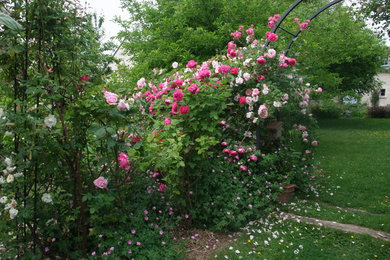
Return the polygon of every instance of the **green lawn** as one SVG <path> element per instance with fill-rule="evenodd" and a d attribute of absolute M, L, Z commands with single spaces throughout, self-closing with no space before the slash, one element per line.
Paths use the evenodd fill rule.
<path fill-rule="evenodd" d="M 317 155 L 318 158 L 325 157 L 320 161 L 326 177 L 321 190 L 320 195 L 316 200 L 344 207 L 348 207 L 366 210 L 375 213 L 385 213 L 390 215 L 390 124 L 390 120 L 382 119 L 350 119 L 348 120 L 326 120 L 320 121 L 320 129 L 318 132 L 319 145 Z"/>
<path fill-rule="evenodd" d="M 318 183 L 314 188 L 315 192 L 310 194 L 301 194 L 286 206 L 281 206 L 281 210 L 292 212 L 299 215 L 358 225 L 390 233 L 390 120 L 374 119 L 350 119 L 346 120 L 321 120 L 318 132 L 319 147 L 316 154 L 324 174 L 323 178 L 318 178 Z M 348 259 L 390 259 L 390 243 L 364 235 L 358 235 L 322 227 L 315 226 L 290 220 L 281 220 L 274 217 L 269 220 L 249 226 L 237 242 L 217 252 L 211 259 Z M 342 208 L 353 208 L 361 211 L 351 210 Z"/>

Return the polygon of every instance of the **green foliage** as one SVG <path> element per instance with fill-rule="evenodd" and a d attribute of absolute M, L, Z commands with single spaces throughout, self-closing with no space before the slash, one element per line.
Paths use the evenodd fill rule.
<path fill-rule="evenodd" d="M 6 26 L 11 29 L 15 30 L 19 30 L 23 29 L 23 27 L 11 17 L 8 15 L 2 12 L 0 12 L 0 24 L 2 24 Z"/>
<path fill-rule="evenodd" d="M 343 110 L 342 105 L 338 104 L 332 100 L 326 100 L 324 101 L 314 105 L 312 105 L 312 112 L 315 118 L 320 119 L 331 118 L 336 119 L 341 117 L 343 113 Z"/>

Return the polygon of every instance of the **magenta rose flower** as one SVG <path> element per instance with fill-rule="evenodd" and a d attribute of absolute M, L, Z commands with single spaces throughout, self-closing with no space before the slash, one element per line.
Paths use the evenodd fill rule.
<path fill-rule="evenodd" d="M 118 157 L 118 159 L 117 157 L 119 164 L 120 162 L 120 167 L 125 170 L 128 170 L 130 167 L 130 163 L 128 159 L 128 157 L 125 153 L 121 152 Z"/>
<path fill-rule="evenodd" d="M 167 116 L 164 120 L 164 124 L 166 125 L 170 125 L 171 123 L 171 121 Z"/>
<path fill-rule="evenodd" d="M 189 68 L 192 68 L 196 66 L 198 63 L 193 60 L 189 60 L 191 61 L 188 61 L 187 65 L 185 65 Z"/>
<path fill-rule="evenodd" d="M 175 115 L 177 113 L 178 109 L 178 107 L 177 102 L 173 102 L 172 105 L 171 112 L 169 112 L 173 115 Z"/>
<path fill-rule="evenodd" d="M 265 60 L 263 56 L 261 56 L 256 60 L 258 64 L 263 65 L 266 63 L 266 58 Z"/>
<path fill-rule="evenodd" d="M 107 188 L 108 182 L 105 178 L 100 176 L 100 177 L 96 179 L 93 181 L 94 185 L 98 188 L 103 189 Z"/>
<path fill-rule="evenodd" d="M 200 88 L 195 84 L 191 84 L 188 88 L 189 92 L 193 94 L 197 94 Z"/>
<path fill-rule="evenodd" d="M 180 114 L 182 114 L 183 115 L 188 113 L 189 111 L 189 107 L 185 105 L 182 105 L 179 109 Z"/>
<path fill-rule="evenodd" d="M 178 102 L 182 100 L 184 95 L 181 91 L 182 90 L 175 90 L 173 94 L 173 99 Z"/>
<path fill-rule="evenodd" d="M 256 155 L 250 155 L 250 159 L 253 161 L 257 161 L 258 159 Z"/>
<path fill-rule="evenodd" d="M 114 93 L 107 91 L 104 92 L 104 96 L 106 100 L 106 102 L 110 105 L 116 105 L 118 97 L 118 95 Z"/>
<path fill-rule="evenodd" d="M 269 41 L 276 41 L 278 38 L 277 34 L 269 32 L 268 33 L 267 31 L 266 36 Z"/>
<path fill-rule="evenodd" d="M 228 65 L 221 65 L 218 69 L 218 71 L 219 73 L 228 74 L 229 70 L 230 70 L 230 66 Z"/>

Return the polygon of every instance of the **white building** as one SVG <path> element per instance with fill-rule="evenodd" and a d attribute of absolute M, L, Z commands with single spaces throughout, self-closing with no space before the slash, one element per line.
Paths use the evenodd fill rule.
<path fill-rule="evenodd" d="M 378 106 L 389 106 L 390 104 L 390 72 L 388 73 L 379 73 L 378 75 L 378 79 L 383 82 L 383 84 L 381 88 L 378 94 L 378 92 L 370 94 L 367 94 L 362 97 L 361 102 L 362 103 L 369 104 L 367 105 L 371 106 L 372 95 L 379 95 L 379 99 Z"/>

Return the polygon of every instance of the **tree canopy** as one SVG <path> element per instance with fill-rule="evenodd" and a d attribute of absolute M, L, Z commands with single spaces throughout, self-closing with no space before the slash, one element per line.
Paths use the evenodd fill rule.
<path fill-rule="evenodd" d="M 235 31 L 240 25 L 249 26 L 253 24 L 256 28 L 256 38 L 264 38 L 265 32 L 272 30 L 267 27 L 268 17 L 278 13 L 282 14 L 294 1 L 246 0 L 181 0 L 177 1 L 167 0 L 148 1 L 128 0 L 122 0 L 122 6 L 130 12 L 130 19 L 126 21 L 121 21 L 124 30 L 118 35 L 123 42 L 123 47 L 134 63 L 129 78 L 133 83 L 141 77 L 147 75 L 154 68 L 171 68 L 171 64 L 176 61 L 183 64 L 192 59 L 199 61 L 207 60 L 214 55 L 225 51 L 227 43 L 231 40 L 230 33 Z M 350 8 L 336 5 L 317 17 L 310 25 L 308 31 L 301 34 L 296 44 L 292 46 L 291 52 L 296 54 L 300 67 L 313 83 L 321 85 L 328 91 L 352 91 L 365 92 L 371 89 L 376 85 L 375 76 L 380 65 L 379 57 L 384 52 L 383 45 L 371 31 L 365 28 L 365 24 L 360 16 L 355 16 Z M 293 32 L 297 29 L 297 23 L 292 18 L 299 18 L 302 23 L 328 1 L 306 1 L 293 11 L 282 25 Z M 284 48 L 292 37 L 279 29 L 277 47 Z"/>

